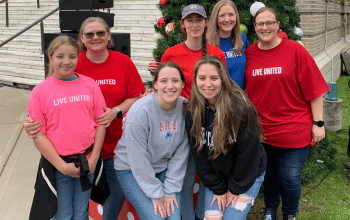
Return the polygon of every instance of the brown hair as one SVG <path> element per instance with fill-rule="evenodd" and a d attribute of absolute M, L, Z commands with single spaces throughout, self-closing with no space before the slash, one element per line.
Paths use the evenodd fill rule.
<path fill-rule="evenodd" d="M 208 31 L 207 35 L 208 39 L 208 42 L 214 46 L 219 47 L 220 47 L 219 32 L 219 27 L 217 24 L 218 16 L 219 12 L 222 7 L 227 5 L 233 7 L 234 10 L 236 15 L 236 23 L 231 33 L 232 40 L 231 41 L 234 48 L 233 49 L 236 55 L 241 55 L 242 53 L 243 43 L 240 31 L 240 22 L 238 10 L 235 4 L 230 0 L 222 0 L 218 2 L 217 2 L 214 7 L 212 11 L 210 19 L 208 25 Z"/>
<path fill-rule="evenodd" d="M 156 81 L 157 81 L 159 77 L 159 73 L 163 68 L 167 67 L 171 68 L 175 68 L 180 73 L 180 77 L 182 82 L 185 83 L 185 76 L 180 66 L 177 64 L 173 62 L 164 62 L 160 64 L 154 74 L 153 86 Z"/>
<path fill-rule="evenodd" d="M 86 19 L 85 19 L 81 25 L 79 32 L 78 41 L 78 43 L 82 51 L 86 51 L 87 49 L 83 43 L 82 44 L 81 38 L 84 32 L 85 27 L 86 25 L 94 22 L 98 22 L 102 24 L 106 30 L 109 35 L 111 33 L 110 28 L 103 18 L 99 17 L 90 17 Z M 114 47 L 114 41 L 112 36 L 108 42 L 107 48 L 111 48 Z"/>
<path fill-rule="evenodd" d="M 63 44 L 75 47 L 77 50 L 77 56 L 79 56 L 79 46 L 76 40 L 71 37 L 64 34 L 62 34 L 58 36 L 53 40 L 52 40 L 47 50 L 47 55 L 49 59 L 52 57 L 57 48 Z M 54 71 L 52 66 L 49 61 L 48 65 L 47 63 L 48 72 L 47 77 L 51 76 L 52 75 Z"/>
<path fill-rule="evenodd" d="M 218 96 L 217 94 L 215 108 L 216 112 L 213 127 L 213 142 L 215 147 L 211 151 L 210 158 L 215 159 L 221 154 L 225 155 L 228 151 L 228 147 L 233 145 L 236 141 L 238 134 L 246 137 L 250 134 L 258 135 L 262 133 L 262 130 L 256 109 L 243 90 L 230 78 L 226 68 L 222 61 L 218 58 L 214 56 L 206 56 L 198 61 L 194 69 L 194 75 L 191 93 L 188 103 L 185 104 L 184 111 L 187 111 L 191 113 L 193 120 L 193 124 L 190 133 L 196 140 L 195 146 L 198 147 L 197 152 L 202 150 L 204 143 L 202 135 L 202 127 L 205 120 L 205 111 L 206 99 L 199 91 L 197 85 L 197 77 L 199 68 L 204 64 L 210 64 L 215 66 L 221 79 L 222 84 L 222 88 Z M 242 131 L 241 123 L 246 123 L 245 129 Z M 254 126 L 251 126 L 252 122 Z M 253 130 L 249 128 L 255 128 Z"/>
<path fill-rule="evenodd" d="M 202 37 L 202 55 L 205 56 L 207 55 L 207 41 L 206 37 L 207 29 L 207 25 L 204 29 L 204 31 Z M 184 40 L 188 39 L 187 38 L 187 34 L 186 29 L 181 27 L 181 31 L 183 35 Z M 183 24 L 185 19 L 186 19 L 187 15 L 185 18 L 180 21 L 180 24 Z M 205 20 L 206 21 L 208 20 L 202 16 Z"/>
<path fill-rule="evenodd" d="M 268 11 L 272 13 L 272 15 L 273 13 L 275 17 L 277 22 L 278 22 L 279 24 L 280 20 L 276 12 L 273 8 L 267 7 L 262 7 L 264 8 L 260 8 L 256 13 L 254 17 L 254 24 L 255 26 L 256 18 L 257 16 L 262 13 L 266 11 Z"/>

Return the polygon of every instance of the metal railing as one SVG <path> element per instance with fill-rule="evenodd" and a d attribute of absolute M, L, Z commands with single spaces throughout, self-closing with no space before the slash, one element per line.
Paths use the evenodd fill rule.
<path fill-rule="evenodd" d="M 0 3 L 0 4 L 5 3 L 5 7 L 6 23 L 6 27 L 9 27 L 9 17 L 8 4 L 8 0 L 1 0 Z M 40 8 L 40 0 L 37 0 L 37 8 Z"/>
<path fill-rule="evenodd" d="M 41 42 L 42 50 L 42 54 L 44 54 L 44 29 L 43 20 L 50 16 L 59 10 L 59 7 L 57 7 L 57 8 L 48 13 L 39 19 L 28 26 L 11 37 L 0 44 L 0 47 L 4 46 L 6 44 L 14 39 L 34 26 L 40 22 L 41 36 Z"/>
<path fill-rule="evenodd" d="M 9 20 L 8 5 L 8 0 L 2 0 L 1 2 L 0 0 L 0 4 L 5 3 L 5 7 L 6 9 L 5 8 L 6 20 L 6 27 L 9 27 Z"/>

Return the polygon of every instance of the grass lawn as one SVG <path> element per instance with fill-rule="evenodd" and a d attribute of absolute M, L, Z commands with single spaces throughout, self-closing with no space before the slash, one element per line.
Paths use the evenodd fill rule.
<path fill-rule="evenodd" d="M 312 181 L 309 184 L 302 187 L 302 195 L 299 207 L 300 211 L 297 215 L 297 219 L 306 220 L 327 220 L 331 219 L 338 220 L 350 220 L 350 171 L 347 171 L 343 166 L 350 158 L 346 155 L 349 137 L 348 135 L 348 131 L 350 123 L 350 116 L 349 112 L 350 104 L 350 90 L 348 87 L 349 76 L 340 76 L 337 82 L 338 86 L 338 98 L 343 99 L 342 108 L 342 130 L 335 132 L 327 132 L 326 135 L 328 139 L 336 148 L 338 152 L 336 156 L 336 168 L 332 171 L 327 170 L 320 174 Z M 247 219 L 252 220 L 256 220 L 263 219 L 262 212 L 264 207 L 263 196 L 261 191 L 258 197 L 257 197 L 253 206 Z M 281 210 L 279 208 L 278 212 L 280 220 L 283 219 Z"/>

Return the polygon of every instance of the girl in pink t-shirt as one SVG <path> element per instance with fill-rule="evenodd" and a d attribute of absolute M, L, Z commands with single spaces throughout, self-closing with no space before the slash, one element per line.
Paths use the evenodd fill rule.
<path fill-rule="evenodd" d="M 57 207 L 42 207 L 37 205 L 35 194 L 30 217 L 37 216 L 39 212 L 45 212 L 50 209 L 48 219 L 88 219 L 88 207 L 94 171 L 99 157 L 106 129 L 95 122 L 95 118 L 103 113 L 103 109 L 106 105 L 102 94 L 96 82 L 90 78 L 74 72 L 78 62 L 79 50 L 77 42 L 71 37 L 64 35 L 60 35 L 52 41 L 47 51 L 50 62 L 50 71 L 52 75 L 34 88 L 29 99 L 28 108 L 29 116 L 35 121 L 43 122 L 41 129 L 34 139 L 34 144 L 42 155 L 36 185 L 36 194 L 43 193 L 46 186 L 38 187 L 43 183 L 49 187 L 49 193 L 53 193 L 57 200 Z M 52 179 L 46 177 L 50 176 L 43 163 L 53 165 L 53 172 Z M 52 204 L 51 200 L 46 204 Z"/>

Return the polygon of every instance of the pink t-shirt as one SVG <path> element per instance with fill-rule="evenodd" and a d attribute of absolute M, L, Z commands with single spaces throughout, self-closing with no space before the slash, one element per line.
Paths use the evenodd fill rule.
<path fill-rule="evenodd" d="M 42 82 L 35 87 L 32 92 L 28 104 L 28 112 L 30 117 L 35 121 L 42 121 L 43 125 L 40 131 L 44 133 L 54 146 L 58 154 L 63 156 L 82 153 L 94 142 L 95 128 L 100 125 L 95 122 L 95 117 L 104 113 L 103 108 L 106 104 L 100 89 L 94 80 L 88 77 L 78 74 L 79 78 L 73 81 L 62 81 L 52 76 Z"/>

